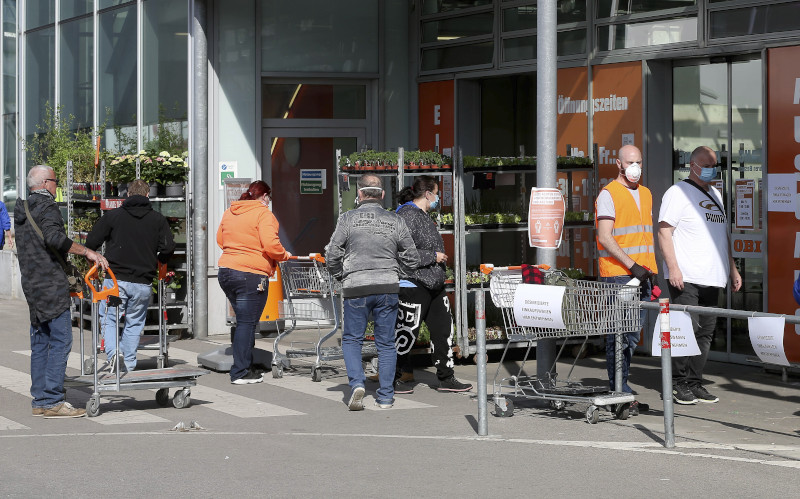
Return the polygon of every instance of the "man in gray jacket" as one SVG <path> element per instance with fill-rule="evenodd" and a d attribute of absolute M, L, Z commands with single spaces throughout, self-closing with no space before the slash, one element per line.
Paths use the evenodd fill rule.
<path fill-rule="evenodd" d="M 373 316 L 375 343 L 378 351 L 380 386 L 376 393 L 376 406 L 382 409 L 392 408 L 394 400 L 394 382 L 396 362 L 394 343 L 394 329 L 398 308 L 399 276 L 402 268 L 410 272 L 419 266 L 419 257 L 410 233 L 404 222 L 395 213 L 384 210 L 381 203 L 384 193 L 380 176 L 364 175 L 358 181 L 358 208 L 345 213 L 340 217 L 335 231 L 326 249 L 327 266 L 334 278 L 342 281 L 344 302 L 343 312 L 344 326 L 342 336 L 342 348 L 351 390 L 348 406 L 351 411 L 363 410 L 365 377 L 362 365 L 361 349 L 369 315 Z"/>

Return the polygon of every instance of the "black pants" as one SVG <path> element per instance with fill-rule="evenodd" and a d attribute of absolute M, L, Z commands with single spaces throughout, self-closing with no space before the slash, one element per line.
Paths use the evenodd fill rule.
<path fill-rule="evenodd" d="M 684 383 L 689 387 L 701 385 L 702 381 L 703 371 L 716 327 L 716 316 L 710 315 L 691 314 L 691 318 L 694 332 L 700 352 L 698 356 L 673 358 L 673 383 Z M 684 281 L 684 290 L 679 290 L 669 284 L 670 302 L 674 304 L 691 305 L 710 307 L 717 307 L 721 288 L 709 286 L 701 286 L 690 283 Z"/>
<path fill-rule="evenodd" d="M 420 287 L 401 287 L 399 293 L 399 300 L 398 317 L 395 330 L 395 345 L 398 357 L 397 362 L 397 374 L 404 372 L 411 372 L 412 368 L 409 362 L 409 353 L 418 337 L 421 324 L 424 320 L 430 333 L 432 361 L 437 370 L 437 376 L 441 381 L 453 376 L 453 359 L 452 340 L 454 331 L 449 299 L 444 290 L 433 291 Z"/>

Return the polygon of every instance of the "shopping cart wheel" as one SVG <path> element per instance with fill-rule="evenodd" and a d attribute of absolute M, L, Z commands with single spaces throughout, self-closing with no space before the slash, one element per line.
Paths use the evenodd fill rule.
<path fill-rule="evenodd" d="M 92 397 L 87 401 L 86 408 L 86 412 L 89 417 L 97 417 L 100 413 L 100 408 L 99 397 Z"/>
<path fill-rule="evenodd" d="M 551 400 L 550 402 L 550 406 L 553 410 L 560 411 L 564 410 L 565 408 L 565 402 L 561 400 Z"/>
<path fill-rule="evenodd" d="M 184 389 L 176 392 L 173 397 L 172 401 L 174 407 L 178 409 L 182 409 L 187 407 L 191 404 L 190 393 L 189 389 Z"/>
<path fill-rule="evenodd" d="M 618 404 L 614 411 L 616 419 L 623 420 L 627 420 L 630 414 L 630 409 L 631 403 L 625 403 L 623 404 Z"/>
<path fill-rule="evenodd" d="M 495 416 L 500 417 L 509 417 L 513 416 L 514 405 L 511 399 L 506 398 L 499 401 L 495 403 Z M 502 401 L 506 402 L 505 403 L 505 408 L 502 407 Z"/>
<path fill-rule="evenodd" d="M 312 367 L 311 373 L 312 377 L 312 381 L 317 382 L 321 382 L 322 378 L 322 374 L 321 370 L 317 367 Z"/>
<path fill-rule="evenodd" d="M 83 373 L 86 374 L 93 374 L 94 372 L 94 359 L 90 358 L 85 358 L 83 364 Z"/>
<path fill-rule="evenodd" d="M 162 407 L 167 407 L 169 404 L 169 388 L 162 388 L 157 390 L 155 398 L 158 404 Z"/>
<path fill-rule="evenodd" d="M 595 405 L 590 405 L 586 411 L 586 419 L 588 423 L 592 424 L 596 424 L 599 420 L 599 410 Z"/>
<path fill-rule="evenodd" d="M 283 370 L 282 365 L 272 365 L 271 371 L 272 373 L 272 377 L 276 379 L 282 378 L 283 376 Z"/>

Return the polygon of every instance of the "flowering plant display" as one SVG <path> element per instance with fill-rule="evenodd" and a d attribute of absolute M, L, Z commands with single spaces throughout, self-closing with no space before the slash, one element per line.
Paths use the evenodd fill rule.
<path fill-rule="evenodd" d="M 176 290 L 181 288 L 181 282 L 183 278 L 182 274 L 172 271 L 168 271 L 166 275 L 164 280 L 166 288 Z M 158 277 L 154 277 L 152 284 L 152 290 L 155 295 L 158 291 Z"/>
<path fill-rule="evenodd" d="M 185 151 L 179 154 L 173 154 L 166 150 L 158 152 L 154 151 L 141 150 L 136 153 L 112 157 L 107 166 L 107 177 L 116 182 L 130 182 L 136 178 L 136 165 L 138 160 L 140 171 L 140 175 L 143 180 L 150 183 L 168 184 L 184 182 L 188 177 L 188 168 L 187 164 L 188 152 Z"/>

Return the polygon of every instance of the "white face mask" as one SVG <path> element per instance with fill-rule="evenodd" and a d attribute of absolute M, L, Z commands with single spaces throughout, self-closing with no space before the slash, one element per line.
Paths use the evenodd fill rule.
<path fill-rule="evenodd" d="M 624 174 L 628 181 L 636 183 L 640 180 L 642 172 L 641 166 L 637 163 L 632 163 L 624 170 Z"/>

